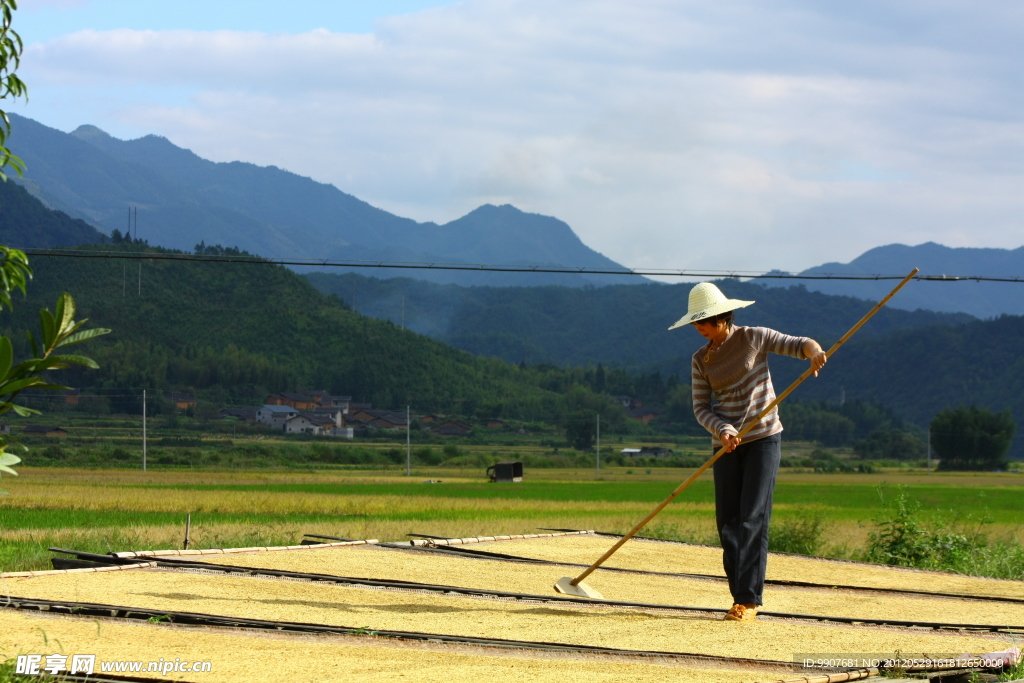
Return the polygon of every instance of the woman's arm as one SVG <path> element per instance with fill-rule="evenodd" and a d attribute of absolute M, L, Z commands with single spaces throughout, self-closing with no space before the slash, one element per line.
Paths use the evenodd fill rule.
<path fill-rule="evenodd" d="M 811 366 L 816 378 L 819 370 L 827 363 L 827 356 L 816 341 L 811 338 L 790 336 L 768 328 L 754 328 L 760 336 L 763 351 L 810 360 Z"/>
<path fill-rule="evenodd" d="M 712 391 L 710 385 L 694 360 L 691 367 L 691 382 L 692 404 L 695 417 L 702 426 L 726 445 L 730 446 L 729 451 L 733 451 L 740 442 L 736 437 L 736 429 L 713 412 L 711 405 L 711 397 Z"/>
<path fill-rule="evenodd" d="M 818 343 L 812 339 L 808 339 L 804 342 L 802 350 L 804 356 L 810 360 L 811 367 L 814 372 L 814 376 L 818 377 L 818 371 L 827 363 L 827 356 Z"/>

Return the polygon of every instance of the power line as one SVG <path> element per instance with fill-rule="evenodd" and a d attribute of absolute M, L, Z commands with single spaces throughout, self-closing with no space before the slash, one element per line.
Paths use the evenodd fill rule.
<path fill-rule="evenodd" d="M 247 255 L 207 255 L 176 253 L 68 250 L 62 249 L 25 249 L 25 253 L 31 256 L 71 258 L 154 260 L 192 262 L 304 266 L 308 267 L 470 271 L 483 272 L 650 276 L 671 277 L 701 277 L 746 279 L 843 280 L 867 281 L 902 280 L 905 274 L 865 274 L 831 273 L 794 274 L 776 271 L 696 270 L 648 268 L 596 268 L 549 265 L 485 264 L 457 263 L 318 259 L 296 258 L 269 258 Z M 976 275 L 918 274 L 914 280 L 951 282 L 974 281 L 1024 283 L 1024 276 L 986 276 Z"/>

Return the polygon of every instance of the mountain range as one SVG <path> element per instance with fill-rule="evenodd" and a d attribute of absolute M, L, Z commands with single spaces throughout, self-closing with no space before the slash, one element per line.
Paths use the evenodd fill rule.
<path fill-rule="evenodd" d="M 965 312 L 980 318 L 989 318 L 1003 314 L 1024 315 L 1024 246 L 1013 250 L 990 248 L 952 248 L 931 242 L 915 246 L 892 244 L 871 249 L 848 263 L 827 263 L 802 271 L 800 275 L 850 275 L 905 274 L 916 266 L 926 275 L 978 276 L 1020 278 L 1022 282 L 956 281 L 917 281 L 908 286 L 890 305 L 905 310 L 925 309 L 943 312 Z M 829 294 L 851 296 L 868 299 L 879 299 L 891 289 L 891 281 L 853 280 L 805 280 L 805 286 L 810 290 Z M 784 280 L 764 280 L 770 286 L 783 286 Z"/>
<path fill-rule="evenodd" d="M 233 246 L 269 258 L 325 259 L 400 262 L 526 264 L 614 269 L 622 266 L 585 246 L 567 224 L 555 218 L 523 212 L 511 206 L 485 205 L 447 224 L 421 223 L 388 213 L 329 185 L 272 166 L 263 167 L 241 162 L 215 163 L 154 134 L 125 142 L 87 124 L 69 134 L 12 114 L 12 147 L 27 165 L 23 185 L 47 206 L 85 220 L 107 232 L 129 228 L 129 206 L 137 209 L 137 236 L 153 244 L 190 252 L 199 243 Z M 436 270 L 419 272 L 419 277 L 436 281 L 499 285 L 528 284 L 603 285 L 637 280 L 634 276 L 596 276 L 556 274 L 489 273 Z"/>
<path fill-rule="evenodd" d="M 552 217 L 526 213 L 512 206 L 485 205 L 447 224 L 421 223 L 388 213 L 334 187 L 272 166 L 264 167 L 242 162 L 213 163 L 154 134 L 128 141 L 115 138 L 94 126 L 84 125 L 68 134 L 14 114 L 11 145 L 27 164 L 26 176 L 18 182 L 47 206 L 95 226 L 104 234 L 129 227 L 129 206 L 137 209 L 137 235 L 154 245 L 190 251 L 198 244 L 232 246 L 269 258 L 473 264 L 521 264 L 616 269 L 620 265 L 587 247 L 566 223 Z M 826 263 L 803 271 L 800 275 L 847 275 L 902 274 L 917 266 L 926 274 L 1024 277 L 1024 246 L 1015 250 L 952 248 L 930 243 L 914 246 L 892 244 L 871 249 L 849 263 Z M 1024 314 L 1023 284 L 973 281 L 945 282 L 914 282 L 892 304 L 896 309 L 967 313 L 978 318 Z M 597 286 L 650 283 L 639 276 L 542 273 L 502 273 L 474 271 L 338 268 L 330 272 L 358 272 L 383 278 L 402 277 L 468 286 Z M 806 280 L 809 291 L 874 300 L 889 290 L 891 281 Z M 60 238 L 68 245 L 76 235 L 93 242 L 97 235 L 78 230 Z M 787 287 L 791 281 L 765 279 L 765 285 Z M 441 306 L 451 309 L 459 304 L 454 301 Z"/>

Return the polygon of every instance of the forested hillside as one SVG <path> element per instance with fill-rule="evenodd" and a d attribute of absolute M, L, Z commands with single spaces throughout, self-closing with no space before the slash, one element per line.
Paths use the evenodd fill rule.
<path fill-rule="evenodd" d="M 250 401 L 261 399 L 268 391 L 318 387 L 391 408 L 409 403 L 418 410 L 456 410 L 498 400 L 509 413 L 560 414 L 561 398 L 554 393 L 540 388 L 523 370 L 500 361 L 480 359 L 394 325 L 357 314 L 337 300 L 321 294 L 300 277 L 281 266 L 143 261 L 139 272 L 139 261 L 110 259 L 33 258 L 35 273 L 27 300 L 16 299 L 13 313 L 4 311 L 3 332 L 14 340 L 18 357 L 26 353 L 23 330 L 37 327 L 39 306 L 52 307 L 62 290 L 74 293 L 81 316 L 91 318 L 91 325 L 112 328 L 115 332 L 90 344 L 89 354 L 101 364 L 100 370 L 81 373 L 66 370 L 64 379 L 73 386 L 152 388 L 192 387 L 211 391 L 227 400 Z M 103 249 L 140 250 L 141 244 L 104 245 Z"/>
<path fill-rule="evenodd" d="M 808 398 L 833 399 L 845 389 L 845 397 L 875 401 L 893 408 L 899 414 L 920 424 L 925 424 L 944 408 L 962 405 L 976 405 L 998 411 L 1010 407 L 1017 425 L 1024 424 L 1024 316 L 1003 316 L 995 319 L 954 326 L 934 326 L 894 331 L 881 337 L 856 339 L 837 354 L 817 380 L 810 381 L 802 395 Z M 776 375 L 780 383 L 788 380 L 798 368 L 780 365 Z M 1016 453 L 1021 453 L 1024 439 L 1017 437 Z"/>
<path fill-rule="evenodd" d="M 667 399 L 667 419 L 689 425 L 688 384 L 691 354 L 703 342 L 689 327 L 669 332 L 666 328 L 684 312 L 690 284 L 574 289 L 555 287 L 523 288 L 470 288 L 429 286 L 412 281 L 378 280 L 352 275 L 311 274 L 307 276 L 320 290 L 332 292 L 366 312 L 398 319 L 404 299 L 406 325 L 422 325 L 435 337 L 472 352 L 534 363 L 625 366 L 646 377 L 679 378 L 681 394 L 667 385 L 661 392 Z M 945 314 L 884 308 L 834 357 L 820 377 L 808 380 L 794 395 L 794 399 L 836 402 L 862 400 L 889 407 L 895 414 L 922 427 L 943 408 L 965 404 L 1000 410 L 1011 408 L 1017 424 L 1024 424 L 1024 317 L 1006 316 L 984 322 L 962 314 Z M 736 313 L 739 324 L 764 325 L 796 334 L 812 336 L 827 347 L 850 328 L 876 302 L 809 292 L 803 287 L 776 288 L 729 280 L 718 283 L 728 296 L 758 302 Z M 776 387 L 781 390 L 805 370 L 805 362 L 773 356 L 771 365 Z M 1016 438 L 1012 454 L 1024 456 L 1024 438 Z M 928 287 L 930 283 L 914 282 L 906 290 Z M 603 371 L 609 377 L 620 375 L 609 368 Z"/>
<path fill-rule="evenodd" d="M 0 244 L 21 248 L 43 248 L 101 242 L 107 239 L 99 231 L 81 219 L 75 219 L 62 212 L 48 209 L 22 187 L 14 182 L 0 182 Z"/>
<path fill-rule="evenodd" d="M 440 286 L 407 279 L 382 280 L 351 274 L 312 273 L 306 276 L 321 292 L 338 295 L 359 312 L 401 324 L 405 326 L 475 354 L 499 357 L 511 362 L 548 363 L 559 365 L 611 364 L 646 371 L 659 369 L 666 373 L 677 371 L 675 359 L 682 354 L 687 358 L 702 341 L 692 329 L 667 330 L 685 312 L 691 283 L 671 285 L 647 284 L 593 288 L 536 287 L 510 288 Z M 728 296 L 758 302 L 737 312 L 737 322 L 746 325 L 761 325 L 816 338 L 824 343 L 836 340 L 876 302 L 809 292 L 803 287 L 774 288 L 731 280 L 717 282 Z M 895 329 L 935 324 L 954 324 L 972 320 L 968 315 L 882 309 L 861 331 L 860 336 L 877 336 Z M 905 290 L 936 286 L 929 283 L 913 282 Z"/>

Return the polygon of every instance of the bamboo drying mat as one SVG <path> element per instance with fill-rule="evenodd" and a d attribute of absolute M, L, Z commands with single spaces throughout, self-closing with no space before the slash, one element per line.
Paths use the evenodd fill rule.
<path fill-rule="evenodd" d="M 248 618 L 328 624 L 384 630 L 396 630 L 655 651 L 684 652 L 791 662 L 794 653 L 978 653 L 998 650 L 1010 645 L 1001 637 L 835 625 L 766 619 L 742 624 L 722 621 L 719 615 L 688 614 L 582 605 L 554 605 L 364 588 L 291 580 L 231 576 L 152 569 L 138 571 L 55 575 L 6 579 L 6 591 L 20 597 L 111 604 L 172 611 L 189 611 Z M 476 562 L 477 572 L 494 563 Z"/>
<path fill-rule="evenodd" d="M 209 673 L 148 673 L 130 674 L 162 680 L 204 681 L 210 683 L 248 683 L 261 680 L 318 683 L 328 680 L 343 680 L 347 683 L 374 683 L 384 680 L 407 680 L 428 683 L 487 680 L 527 680 L 542 683 L 597 683 L 627 680 L 643 683 L 662 683 L 668 679 L 685 683 L 751 683 L 781 678 L 778 672 L 762 673 L 755 670 L 700 668 L 661 659 L 651 663 L 604 658 L 570 657 L 532 652 L 396 641 L 365 636 L 311 636 L 178 626 L 27 613 L 0 609 L 0 660 L 19 654 L 96 654 L 99 661 L 156 661 L 160 660 L 210 661 L 213 667 Z"/>
<path fill-rule="evenodd" d="M 561 576 L 578 574 L 578 568 L 508 562 L 366 546 L 308 552 L 215 556 L 203 557 L 203 562 L 365 578 L 390 579 L 559 597 L 551 587 Z M 825 589 L 769 587 L 765 591 L 765 609 L 776 612 L 871 619 L 913 620 L 948 623 L 1007 625 L 1024 623 L 1024 609 L 1015 604 L 917 596 L 892 595 Z M 598 571 L 587 578 L 587 583 L 610 600 L 725 609 L 732 605 L 726 582 L 663 576 Z M 547 541 L 553 546 L 568 540 L 564 538 Z M 515 548 L 505 544 L 501 548 L 509 553 Z M 858 568 L 846 564 L 851 573 Z"/>

